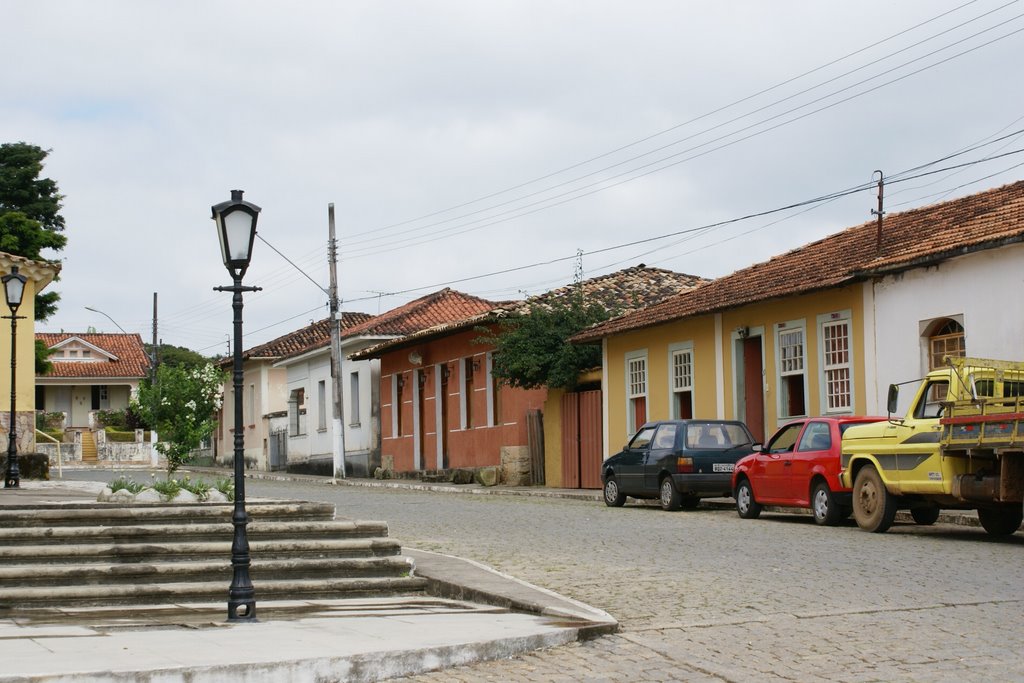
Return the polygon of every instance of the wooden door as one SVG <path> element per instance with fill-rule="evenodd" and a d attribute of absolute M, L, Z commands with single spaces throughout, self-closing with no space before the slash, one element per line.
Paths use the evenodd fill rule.
<path fill-rule="evenodd" d="M 744 387 L 744 420 L 757 442 L 764 442 L 764 402 L 763 379 L 762 350 L 762 341 L 760 336 L 743 339 Z"/>

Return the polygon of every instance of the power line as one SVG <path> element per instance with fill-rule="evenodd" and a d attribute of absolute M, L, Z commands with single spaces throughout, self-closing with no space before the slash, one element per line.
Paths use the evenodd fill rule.
<path fill-rule="evenodd" d="M 436 232 L 430 237 L 417 241 L 410 241 L 398 246 L 390 245 L 385 248 L 368 248 L 347 252 L 347 258 L 352 259 L 383 253 L 389 253 L 456 236 L 506 222 L 542 211 L 604 191 L 731 146 L 803 119 L 901 81 L 1019 33 L 1024 29 L 1018 29 L 908 73 L 800 115 L 739 138 L 681 159 L 675 158 L 769 122 L 834 96 L 925 58 L 989 31 L 990 28 L 962 40 L 900 65 L 887 71 L 806 103 L 695 146 L 601 180 L 515 209 L 518 213 L 499 218 L 502 214 L 467 222 Z M 1008 22 L 1024 17 L 1020 14 Z M 627 177 L 644 169 L 650 170 Z"/>
<path fill-rule="evenodd" d="M 714 115 L 777 89 L 869 50 L 956 12 L 977 2 L 977 0 L 970 1 L 852 52 L 754 93 L 668 128 L 585 160 L 535 178 L 448 208 L 432 212 L 415 218 L 353 234 L 354 237 L 375 233 L 444 214 L 462 208 L 520 189 L 608 157 Z M 1008 5 L 1004 5 L 980 16 L 985 16 Z"/>

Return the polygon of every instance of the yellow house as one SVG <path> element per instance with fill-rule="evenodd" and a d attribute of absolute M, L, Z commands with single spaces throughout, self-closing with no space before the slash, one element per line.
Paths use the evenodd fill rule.
<path fill-rule="evenodd" d="M 1024 183 L 1020 182 L 858 225 L 575 335 L 573 343 L 602 343 L 604 457 L 616 452 L 645 421 L 688 417 L 744 420 L 759 441 L 791 418 L 818 415 L 866 414 L 883 410 L 887 382 L 920 376 L 919 360 L 962 353 L 1019 355 L 1019 309 L 1011 305 L 1018 299 L 1020 246 L 1024 239 Z M 965 341 L 965 326 L 972 330 L 970 349 Z"/>
<path fill-rule="evenodd" d="M 17 273 L 27 277 L 21 305 L 17 310 L 15 346 L 16 354 L 16 366 L 15 407 L 17 447 L 19 453 L 35 451 L 35 430 L 34 301 L 35 295 L 52 281 L 61 268 L 58 264 L 35 260 L 0 252 L 0 276 L 5 276 L 17 269 Z M 11 313 L 0 291 L 0 315 L 7 316 L 0 328 L 0 425 L 3 435 L 2 452 L 6 454 L 10 432 L 11 360 Z"/>

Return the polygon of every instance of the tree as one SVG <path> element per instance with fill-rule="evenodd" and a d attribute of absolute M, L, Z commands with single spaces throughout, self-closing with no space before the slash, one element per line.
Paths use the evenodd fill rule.
<path fill-rule="evenodd" d="M 161 344 L 158 348 L 159 365 L 167 365 L 173 367 L 180 367 L 189 368 L 200 367 L 210 363 L 211 359 L 187 348 L 183 347 L 166 344 Z M 146 353 L 152 357 L 152 344 L 145 344 Z"/>
<path fill-rule="evenodd" d="M 572 335 L 612 316 L 602 305 L 594 303 L 587 305 L 575 296 L 565 300 L 557 300 L 551 304 L 534 303 L 526 314 L 516 315 L 501 321 L 497 333 L 491 332 L 475 341 L 494 345 L 493 376 L 512 387 L 531 388 L 549 387 L 571 389 L 576 387 L 581 372 L 601 365 L 601 348 L 594 345 L 574 345 L 567 341 Z"/>
<path fill-rule="evenodd" d="M 67 238 L 63 233 L 65 225 L 64 218 L 60 213 L 63 198 L 54 180 L 40 177 L 48 150 L 24 142 L 0 144 L 0 251 L 36 260 L 43 260 L 42 249 L 60 251 L 66 244 Z M 55 312 L 60 296 L 56 291 L 35 295 L 35 320 L 45 320 Z"/>
<path fill-rule="evenodd" d="M 215 416 L 221 405 L 224 375 L 208 362 L 205 366 L 191 368 L 162 365 L 158 368 L 154 383 L 144 381 L 140 387 L 137 402 L 132 406 L 144 421 L 157 431 L 160 439 L 155 448 L 166 457 L 168 480 L 178 468 L 191 460 L 193 451 L 214 431 L 216 425 Z"/>
<path fill-rule="evenodd" d="M 35 342 L 35 374 L 39 376 L 48 374 L 53 368 L 53 364 L 49 359 L 53 351 L 43 342 L 37 339 Z"/>

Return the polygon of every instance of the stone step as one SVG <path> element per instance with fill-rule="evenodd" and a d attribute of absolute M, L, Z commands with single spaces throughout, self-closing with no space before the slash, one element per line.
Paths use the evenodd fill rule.
<path fill-rule="evenodd" d="M 194 582 L 65 586 L 55 590 L 53 586 L 12 587 L 0 586 L 0 615 L 16 611 L 20 607 L 58 605 L 70 607 L 108 605 L 135 604 L 148 601 L 154 604 L 193 602 L 206 602 L 226 599 L 231 580 L 229 575 L 224 580 L 213 582 Z M 298 580 L 252 580 L 258 605 L 260 600 L 336 599 L 380 595 L 409 594 L 424 591 L 427 580 L 416 577 L 359 577 Z"/>
<path fill-rule="evenodd" d="M 158 543 L 103 543 L 36 545 L 14 545 L 0 547 L 0 566 L 16 563 L 21 564 L 34 561 L 39 564 L 72 564 L 90 562 L 106 562 L 133 563 L 151 561 L 181 562 L 231 556 L 232 537 L 229 533 L 223 541 L 190 542 L 186 540 Z M 353 539 L 299 540 L 249 540 L 250 552 L 253 557 L 286 559 L 298 556 L 320 558 L 377 557 L 399 555 L 401 550 L 399 541 L 388 538 L 358 538 Z"/>
<path fill-rule="evenodd" d="M 230 582 L 232 569 L 230 555 L 226 554 L 222 559 L 184 562 L 101 563 L 62 565 L 15 564 L 0 566 L 0 586 L 7 588 L 21 588 L 33 586 L 64 587 L 72 586 L 159 583 Z M 401 577 L 411 574 L 413 565 L 409 558 L 397 556 L 367 558 L 307 558 L 275 559 L 253 558 L 249 573 L 254 582 L 263 578 L 278 580 L 359 578 L 376 577 Z"/>
<path fill-rule="evenodd" d="M 15 507 L 0 507 L 0 528 L 29 527 L 153 524 L 190 524 L 223 520 L 230 522 L 233 511 L 233 504 L 216 503 L 144 504 L 123 505 L 97 502 L 68 504 L 43 504 Z M 334 520 L 334 506 L 330 503 L 254 501 L 245 504 L 250 521 L 299 521 Z"/>
<path fill-rule="evenodd" d="M 14 528 L 0 528 L 0 547 L 20 545 L 36 545 L 58 543 L 73 543 L 79 545 L 91 543 L 162 543 L 180 539 L 195 542 L 229 540 L 233 537 L 233 526 L 228 520 L 214 523 L 129 525 L 101 526 L 69 526 Z M 249 541 L 292 540 L 310 538 L 321 540 L 382 537 L 388 534 L 386 522 L 333 520 L 329 521 L 252 521 L 247 526 Z"/>

